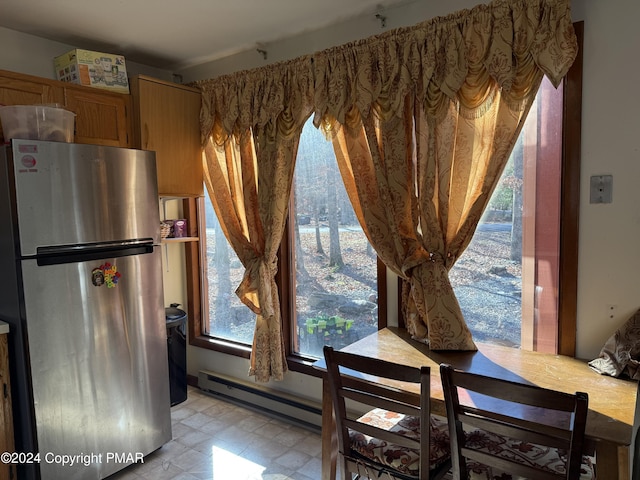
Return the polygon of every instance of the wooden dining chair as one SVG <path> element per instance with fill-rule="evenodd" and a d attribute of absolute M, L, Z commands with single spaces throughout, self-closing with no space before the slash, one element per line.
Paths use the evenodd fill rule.
<path fill-rule="evenodd" d="M 324 352 L 337 429 L 340 466 L 343 480 L 351 480 L 354 473 L 359 478 L 386 478 L 406 480 L 424 480 L 441 478 L 450 468 L 450 454 L 446 419 L 430 416 L 430 369 L 406 366 L 335 350 L 325 345 Z M 409 382 L 419 387 L 420 395 L 404 390 Z M 385 378 L 385 384 L 396 382 L 397 386 L 388 386 L 377 382 Z"/>
<path fill-rule="evenodd" d="M 629 455 L 629 478 L 632 480 L 640 480 L 640 382 L 638 382 L 636 397 L 634 418 L 634 422 L 632 430 L 632 437 Z"/>
<path fill-rule="evenodd" d="M 538 480 L 579 479 L 583 480 L 596 478 L 591 457 L 583 456 L 584 437 L 588 408 L 588 394 L 580 392 L 569 394 L 530 385 L 483 376 L 455 369 L 444 363 L 440 368 L 450 433 L 453 479 L 481 478 L 525 478 Z"/>

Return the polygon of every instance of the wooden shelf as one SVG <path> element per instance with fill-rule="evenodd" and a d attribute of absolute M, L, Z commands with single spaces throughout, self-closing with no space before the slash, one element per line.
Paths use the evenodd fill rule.
<path fill-rule="evenodd" d="M 162 243 L 180 243 L 191 242 L 195 242 L 199 241 L 199 237 L 179 237 L 177 238 L 169 237 L 167 238 L 163 238 L 161 239 Z"/>

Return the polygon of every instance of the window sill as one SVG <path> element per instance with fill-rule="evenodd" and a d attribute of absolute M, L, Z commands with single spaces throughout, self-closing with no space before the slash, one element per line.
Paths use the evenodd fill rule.
<path fill-rule="evenodd" d="M 251 351 L 251 347 L 246 345 L 240 344 L 230 341 L 202 335 L 194 338 L 190 339 L 189 344 L 198 347 L 244 358 L 250 358 Z"/>
<path fill-rule="evenodd" d="M 180 243 L 191 242 L 195 242 L 199 241 L 199 237 L 168 237 L 166 238 L 162 238 L 161 241 L 163 243 Z"/>
<path fill-rule="evenodd" d="M 190 345 L 197 347 L 243 358 L 250 359 L 251 347 L 246 345 L 236 343 L 231 341 L 205 336 L 199 336 L 190 340 Z M 314 358 L 306 358 L 291 355 L 287 357 L 288 368 L 291 371 L 309 375 L 316 377 L 321 377 L 321 372 L 313 368 L 313 364 L 318 360 Z"/>
<path fill-rule="evenodd" d="M 296 372 L 304 374 L 315 377 L 322 378 L 322 372 L 314 368 L 313 365 L 318 359 L 304 359 L 299 357 L 289 356 L 288 355 L 287 360 L 288 367 L 290 371 Z"/>

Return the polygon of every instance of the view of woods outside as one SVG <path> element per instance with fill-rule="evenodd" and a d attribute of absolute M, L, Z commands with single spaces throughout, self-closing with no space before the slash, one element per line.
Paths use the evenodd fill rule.
<path fill-rule="evenodd" d="M 309 121 L 303 131 L 299 148 L 293 187 L 292 204 L 295 221 L 292 231 L 295 262 L 294 282 L 296 326 L 292 336 L 297 352 L 305 356 L 320 357 L 324 343 L 340 348 L 377 330 L 378 318 L 377 259 L 355 216 L 342 182 L 331 144 Z M 512 213 L 520 211 L 521 166 L 513 159 L 519 157 L 517 147 L 492 198 L 491 203 L 470 245 L 451 271 L 450 276 L 466 320 L 475 339 L 518 346 L 520 342 L 521 242 L 520 220 Z M 234 292 L 242 277 L 244 269 L 225 239 L 207 196 L 205 200 L 207 234 L 206 241 L 209 300 L 209 335 L 251 345 L 253 338 L 255 315 L 239 301 Z"/>
<path fill-rule="evenodd" d="M 450 279 L 463 314 L 475 341 L 495 343 L 516 347 L 521 345 L 522 262 L 522 143 L 519 139 L 499 182 L 491 198 L 489 205 L 477 227 L 471 242 L 449 272 Z"/>
<path fill-rule="evenodd" d="M 377 257 L 361 228 L 353 210 L 342 181 L 331 142 L 309 120 L 303 130 L 300 141 L 294 178 L 293 202 L 295 215 L 294 238 L 295 248 L 296 336 L 299 354 L 321 357 L 323 344 L 341 348 L 377 330 L 378 318 Z"/>
<path fill-rule="evenodd" d="M 204 262 L 207 278 L 209 317 L 209 329 L 205 332 L 212 336 L 245 344 L 252 344 L 255 314 L 239 300 L 235 292 L 244 275 L 244 267 L 233 250 L 225 237 L 212 205 L 208 192 L 205 186 L 205 192 L 206 258 Z"/>

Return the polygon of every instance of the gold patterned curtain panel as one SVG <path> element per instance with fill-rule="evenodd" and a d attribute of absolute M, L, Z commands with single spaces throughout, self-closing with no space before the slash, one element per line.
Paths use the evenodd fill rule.
<path fill-rule="evenodd" d="M 302 128 L 312 111 L 312 81 L 309 58 L 302 58 L 289 62 L 268 66 L 262 69 L 234 74 L 199 83 L 203 100 L 201 119 L 205 155 L 204 170 L 205 183 L 224 233 L 245 268 L 245 274 L 235 293 L 257 316 L 252 349 L 250 373 L 257 381 L 282 380 L 287 368 L 282 334 L 279 298 L 274 278 L 277 271 L 277 252 L 281 242 L 287 214 L 298 143 Z"/>
<path fill-rule="evenodd" d="M 314 54 L 316 124 L 332 135 L 337 158 L 348 193 L 371 244 L 385 264 L 404 279 L 403 301 L 405 322 L 413 337 L 428 342 L 433 350 L 476 350 L 447 274 L 472 239 L 479 220 L 498 181 L 544 74 L 557 86 L 575 58 L 578 49 L 567 0 L 514 1 L 500 0 L 417 25 Z"/>

